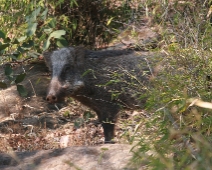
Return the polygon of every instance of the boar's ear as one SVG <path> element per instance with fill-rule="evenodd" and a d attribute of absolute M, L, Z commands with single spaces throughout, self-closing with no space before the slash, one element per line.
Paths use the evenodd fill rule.
<path fill-rule="evenodd" d="M 50 57 L 52 54 L 52 52 L 44 52 L 43 54 L 44 60 L 46 64 L 50 71 L 53 69 L 51 69 L 52 67 L 51 57 Z"/>
<path fill-rule="evenodd" d="M 85 49 L 83 47 L 79 46 L 80 47 L 75 47 L 75 63 L 78 65 L 76 66 L 83 67 L 84 63 L 85 53 Z"/>

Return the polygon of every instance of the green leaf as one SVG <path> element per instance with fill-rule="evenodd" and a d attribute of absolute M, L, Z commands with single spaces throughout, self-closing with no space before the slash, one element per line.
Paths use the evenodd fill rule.
<path fill-rule="evenodd" d="M 32 48 L 30 47 L 34 46 L 34 42 L 31 40 L 27 41 L 29 42 L 24 42 L 22 45 L 23 48 Z"/>
<path fill-rule="evenodd" d="M 6 35 L 3 31 L 0 30 L 0 38 L 5 39 Z"/>
<path fill-rule="evenodd" d="M 23 73 L 19 75 L 16 77 L 15 83 L 17 84 L 23 81 L 26 75 L 26 73 Z"/>
<path fill-rule="evenodd" d="M 43 49 L 44 51 L 48 49 L 50 44 L 50 40 L 52 37 L 55 38 L 61 38 L 62 35 L 65 35 L 66 31 L 62 30 L 58 30 L 53 32 L 52 32 L 48 38 L 47 41 L 44 42 Z"/>
<path fill-rule="evenodd" d="M 117 79 L 118 80 L 110 80 L 104 85 L 107 86 L 113 84 L 119 83 L 121 81 Z"/>
<path fill-rule="evenodd" d="M 89 69 L 85 71 L 82 75 L 82 77 L 83 77 L 89 73 L 93 72 L 93 70 L 91 69 Z"/>
<path fill-rule="evenodd" d="M 21 53 L 24 53 L 26 51 L 20 46 L 18 46 L 17 51 Z"/>
<path fill-rule="evenodd" d="M 84 119 L 80 118 L 79 118 L 75 120 L 74 125 L 75 128 L 78 129 L 84 124 Z"/>
<path fill-rule="evenodd" d="M 5 74 L 10 81 L 13 82 L 14 80 L 13 71 L 11 67 L 9 66 L 11 65 L 6 65 L 5 70 L 4 68 Z"/>
<path fill-rule="evenodd" d="M 39 39 L 39 41 L 43 41 L 46 40 L 46 34 L 43 34 Z"/>
<path fill-rule="evenodd" d="M 48 29 L 44 29 L 44 31 L 46 34 L 50 34 L 52 32 L 52 28 L 46 28 Z"/>
<path fill-rule="evenodd" d="M 17 51 L 10 55 L 11 58 L 17 60 L 18 57 L 20 57 L 21 53 Z"/>
<path fill-rule="evenodd" d="M 70 0 L 70 7 L 73 7 L 74 5 L 78 6 L 78 2 L 77 4 L 76 0 L 72 0 L 71 2 Z"/>
<path fill-rule="evenodd" d="M 4 39 L 4 43 L 10 43 L 11 41 L 12 40 L 8 37 Z"/>
<path fill-rule="evenodd" d="M 36 19 L 40 12 L 41 8 L 42 7 L 39 7 L 33 11 L 31 15 L 27 16 L 26 17 L 26 22 L 31 22 L 31 23 L 36 21 Z"/>
<path fill-rule="evenodd" d="M 47 50 L 50 44 L 49 38 L 48 37 L 47 41 L 44 42 L 43 47 L 43 51 Z"/>
<path fill-rule="evenodd" d="M 76 19 L 73 19 L 72 22 L 72 29 L 75 31 L 77 27 L 78 24 Z"/>
<path fill-rule="evenodd" d="M 7 84 L 3 82 L 0 82 L 0 88 L 4 88 L 3 89 L 7 88 Z"/>
<path fill-rule="evenodd" d="M 16 38 L 13 42 L 13 44 L 19 44 L 18 38 L 17 40 Z"/>
<path fill-rule="evenodd" d="M 38 23 L 30 23 L 28 26 L 26 34 L 28 36 L 30 36 L 34 34 L 36 30 Z"/>
<path fill-rule="evenodd" d="M 10 44 L 1 44 L 0 47 L 0 51 L 6 49 L 8 47 L 9 47 Z"/>
<path fill-rule="evenodd" d="M 107 148 L 101 148 L 102 151 L 106 151 L 110 149 Z"/>
<path fill-rule="evenodd" d="M 41 78 L 38 78 L 35 84 L 36 84 L 36 85 L 40 83 Z"/>
<path fill-rule="evenodd" d="M 47 8 L 42 12 L 41 17 L 43 20 L 46 20 L 47 15 L 48 11 L 48 8 Z"/>
<path fill-rule="evenodd" d="M 65 38 L 61 37 L 62 38 L 58 39 L 56 43 L 58 47 L 67 47 L 68 45 L 68 43 Z"/>
<path fill-rule="evenodd" d="M 93 69 L 89 69 L 85 71 L 82 75 L 82 77 L 86 76 L 88 74 L 92 73 L 93 76 L 96 80 L 96 77 Z"/>
<path fill-rule="evenodd" d="M 15 60 L 17 60 L 18 57 L 15 55 L 10 55 L 9 57 Z"/>
<path fill-rule="evenodd" d="M 86 121 L 90 119 L 90 118 L 94 118 L 96 116 L 89 111 L 85 111 L 83 115 L 83 117 Z"/>
<path fill-rule="evenodd" d="M 17 85 L 17 90 L 22 97 L 26 97 L 28 93 L 24 87 L 23 85 Z"/>
<path fill-rule="evenodd" d="M 114 18 L 115 17 L 111 17 L 107 22 L 106 26 L 107 24 L 107 26 L 110 25 L 110 24 Z"/>
<path fill-rule="evenodd" d="M 36 58 L 42 54 L 35 52 L 28 52 L 28 55 L 31 57 Z"/>
<path fill-rule="evenodd" d="M 34 16 L 38 16 L 39 12 L 40 14 L 41 7 L 39 7 L 34 11 L 33 11 L 32 15 Z"/>
<path fill-rule="evenodd" d="M 52 32 L 49 37 L 52 38 L 52 37 L 56 38 L 60 38 L 63 34 L 64 36 L 66 32 L 65 30 L 58 30 L 53 32 Z"/>
<path fill-rule="evenodd" d="M 27 37 L 28 36 L 23 36 L 17 39 L 19 42 L 20 42 L 24 41 Z"/>
<path fill-rule="evenodd" d="M 56 26 L 56 19 L 54 18 L 52 19 L 51 20 L 48 25 L 52 28 L 55 28 Z"/>
<path fill-rule="evenodd" d="M 6 65 L 5 69 L 4 72 L 5 70 L 5 75 L 8 76 L 13 75 L 13 71 L 11 67 L 8 65 Z"/>

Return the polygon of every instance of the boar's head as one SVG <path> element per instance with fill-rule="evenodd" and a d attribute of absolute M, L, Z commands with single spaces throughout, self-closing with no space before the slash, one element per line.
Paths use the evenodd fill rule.
<path fill-rule="evenodd" d="M 69 47 L 67 48 L 62 48 L 58 50 L 51 52 L 47 52 L 43 54 L 46 64 L 51 72 L 51 81 L 48 89 L 47 96 L 46 98 L 49 103 L 52 103 L 59 102 L 65 98 L 65 97 L 74 95 L 78 90 L 84 87 L 84 83 L 81 76 L 83 72 L 84 66 L 84 64 L 85 50 L 81 47 L 72 48 L 74 47 Z"/>

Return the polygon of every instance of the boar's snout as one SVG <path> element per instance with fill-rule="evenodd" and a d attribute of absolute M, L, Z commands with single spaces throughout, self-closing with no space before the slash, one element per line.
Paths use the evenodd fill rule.
<path fill-rule="evenodd" d="M 47 95 L 46 100 L 50 103 L 56 103 L 58 100 L 56 96 L 52 94 L 48 94 L 50 95 Z"/>
<path fill-rule="evenodd" d="M 55 103 L 63 101 L 66 98 L 64 97 L 72 96 L 76 93 L 78 93 L 85 86 L 83 81 L 78 79 L 75 79 L 73 83 L 72 81 L 71 83 L 68 81 L 64 83 L 61 83 L 60 79 L 57 77 L 53 77 L 50 83 L 46 99 L 49 103 Z"/>
<path fill-rule="evenodd" d="M 60 82 L 58 78 L 59 77 L 53 77 L 50 83 L 49 88 L 47 94 L 46 100 L 50 103 L 54 103 L 59 102 L 60 99 L 58 98 L 64 97 L 64 94 L 61 92 L 64 91 Z"/>

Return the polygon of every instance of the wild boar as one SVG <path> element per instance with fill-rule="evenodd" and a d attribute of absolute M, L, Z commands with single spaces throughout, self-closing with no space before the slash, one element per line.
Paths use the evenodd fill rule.
<path fill-rule="evenodd" d="M 48 52 L 44 53 L 44 58 L 47 65 L 51 72 L 51 79 L 46 98 L 49 103 L 54 103 L 62 101 L 66 97 L 72 97 L 92 109 L 97 113 L 99 121 L 101 122 L 104 130 L 105 139 L 105 143 L 110 143 L 114 137 L 114 128 L 117 117 L 117 115 L 121 108 L 133 109 L 136 107 L 140 107 L 144 102 L 143 98 L 147 89 L 146 85 L 149 81 L 149 77 L 151 70 L 145 56 L 136 55 L 136 53 L 131 50 L 125 50 L 93 51 L 87 50 L 81 47 L 69 47 L 65 48 L 62 48 L 52 52 Z"/>

